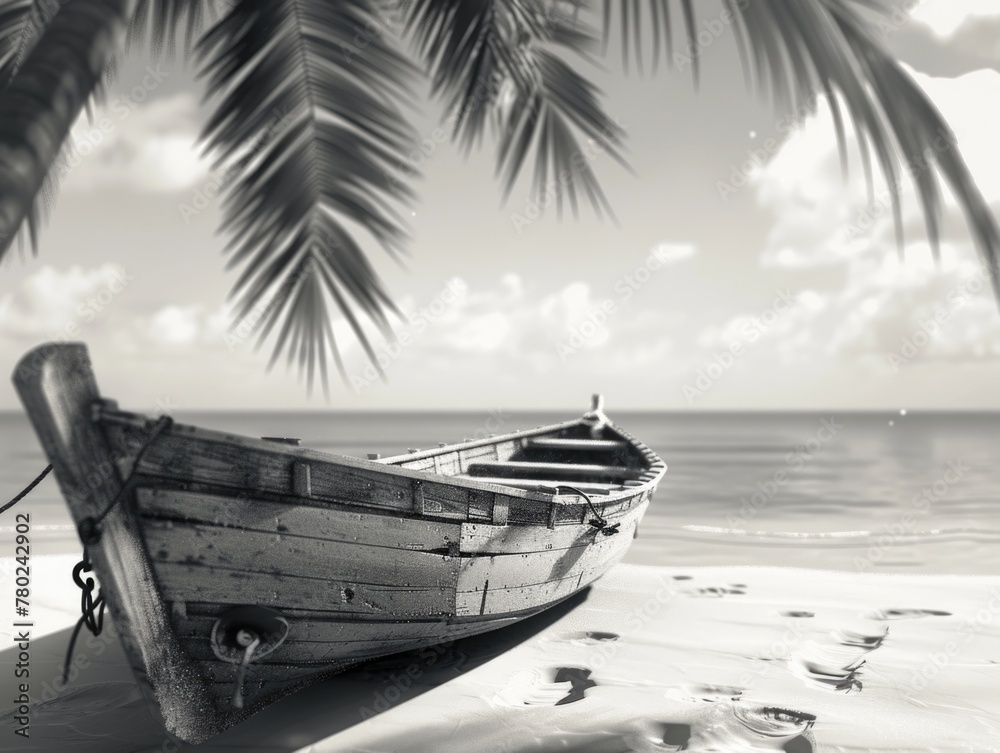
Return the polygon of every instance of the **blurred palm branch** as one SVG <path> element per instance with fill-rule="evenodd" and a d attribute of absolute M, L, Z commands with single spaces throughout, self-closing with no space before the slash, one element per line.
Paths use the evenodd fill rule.
<path fill-rule="evenodd" d="M 40 218 L 55 187 L 54 167 L 77 119 L 104 87 L 119 54 L 140 43 L 155 57 L 180 54 L 196 62 L 207 85 L 204 145 L 229 176 L 223 207 L 229 265 L 240 268 L 232 291 L 236 322 L 256 313 L 258 345 L 273 338 L 272 365 L 283 356 L 303 373 L 311 388 L 317 377 L 326 389 L 331 361 L 347 379 L 334 324 L 338 313 L 377 369 L 372 334 L 391 337 L 393 317 L 400 314 L 370 260 L 376 246 L 395 256 L 405 252 L 408 236 L 406 211 L 416 198 L 409 156 L 417 139 L 411 124 L 417 81 L 426 75 L 457 141 L 465 150 L 480 147 L 488 131 L 496 148 L 496 173 L 506 197 L 530 164 L 532 189 L 539 196 L 557 179 L 556 211 L 585 202 L 600 216 L 612 209 L 582 151 L 592 143 L 626 167 L 624 131 L 604 109 L 601 92 L 582 72 L 606 55 L 608 38 L 618 37 L 623 67 L 651 73 L 675 65 L 699 77 L 699 20 L 693 0 L 161 0 L 0 0 L 0 259 L 25 235 L 36 253 Z M 823 100 L 832 113 L 844 162 L 848 127 L 857 137 L 870 188 L 874 161 L 891 187 L 908 177 L 917 190 L 935 253 L 940 235 L 943 183 L 962 208 L 983 261 L 994 271 L 1000 239 L 996 218 L 976 186 L 944 118 L 883 44 L 877 24 L 895 8 L 889 0 L 722 0 L 711 16 L 722 20 L 738 45 L 747 81 L 784 112 L 815 110 Z M 892 193 L 897 236 L 902 244 L 902 218 L 898 194 Z"/>

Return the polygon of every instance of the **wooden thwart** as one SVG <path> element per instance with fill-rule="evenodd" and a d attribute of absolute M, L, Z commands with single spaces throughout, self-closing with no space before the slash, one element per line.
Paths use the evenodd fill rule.
<path fill-rule="evenodd" d="M 481 461 L 470 464 L 468 470 L 470 474 L 477 477 L 486 473 L 496 476 L 518 473 L 523 474 L 537 474 L 565 479 L 586 478 L 592 476 L 631 479 L 636 479 L 646 470 L 621 466 L 616 466 L 593 464 L 545 463 L 521 461 L 507 461 L 485 462 Z"/>
<path fill-rule="evenodd" d="M 625 441 L 609 440 L 580 439 L 546 438 L 528 440 L 527 444 L 529 448 L 588 451 L 623 451 L 629 446 Z"/>
<path fill-rule="evenodd" d="M 528 479 L 480 476 L 462 476 L 466 478 L 470 478 L 480 482 L 488 483 L 524 489 L 537 489 L 546 493 L 556 494 L 558 482 L 551 479 Z M 603 495 L 622 488 L 622 484 L 617 484 L 593 482 L 582 482 L 573 486 L 589 494 Z"/>

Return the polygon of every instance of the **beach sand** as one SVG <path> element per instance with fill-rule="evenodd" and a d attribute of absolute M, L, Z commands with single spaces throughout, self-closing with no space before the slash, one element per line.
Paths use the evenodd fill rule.
<path fill-rule="evenodd" d="M 33 578 L 47 587 L 35 594 L 32 614 L 30 739 L 13 735 L 16 661 L 10 624 L 0 624 L 0 749 L 70 753 L 148 753 L 179 750 L 222 751 L 516 752 L 624 753 L 628 751 L 1000 751 L 1000 577 L 880 575 L 781 568 L 678 568 L 619 565 L 588 591 L 541 616 L 505 630 L 368 665 L 300 691 L 197 748 L 176 742 L 159 726 L 110 631 L 97 639 L 84 632 L 76 648 L 74 678 L 63 692 L 53 690 L 80 600 L 69 576 L 75 557 L 33 557 Z M 0 562 L 4 576 L 0 596 L 6 603 L 13 598 L 9 562 Z"/>

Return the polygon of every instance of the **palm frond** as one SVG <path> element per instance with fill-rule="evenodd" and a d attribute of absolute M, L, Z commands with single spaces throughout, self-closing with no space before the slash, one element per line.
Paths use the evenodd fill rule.
<path fill-rule="evenodd" d="M 59 4 L 42 0 L 3 0 L 0 4 L 0 88 L 7 86 L 16 74 L 27 54 L 37 40 L 41 32 L 59 9 Z"/>
<path fill-rule="evenodd" d="M 165 53 L 169 59 L 176 54 L 176 43 L 178 32 L 183 32 L 183 51 L 186 56 L 190 54 L 206 22 L 217 19 L 227 5 L 226 0 L 140 0 L 129 25 L 125 41 L 125 52 L 138 44 L 147 43 L 154 58 L 159 58 Z"/>
<path fill-rule="evenodd" d="M 210 95 L 222 94 L 221 102 L 204 129 L 205 146 L 218 154 L 217 166 L 237 176 L 226 192 L 224 230 L 230 232 L 230 265 L 243 267 L 233 289 L 239 320 L 256 311 L 261 317 L 258 346 L 276 330 L 272 364 L 285 352 L 289 363 L 297 362 L 311 385 L 318 372 L 324 387 L 327 357 L 332 354 L 345 379 L 330 319 L 332 310 L 340 310 L 374 366 L 379 367 L 361 316 L 387 334 L 390 330 L 388 315 L 396 310 L 356 235 L 358 228 L 392 254 L 403 252 L 407 229 L 399 210 L 414 197 L 410 188 L 386 178 L 412 147 L 416 138 L 398 103 L 405 101 L 414 68 L 396 51 L 389 31 L 371 36 L 362 50 L 358 48 L 357 29 L 380 28 L 379 3 L 366 0 L 278 0 L 266 3 L 240 0 L 206 32 L 199 46 Z"/>
<path fill-rule="evenodd" d="M 408 5 L 407 29 L 430 70 L 434 92 L 442 97 L 455 123 L 455 132 L 466 149 L 480 142 L 488 122 L 499 125 L 497 170 L 507 199 L 532 154 L 534 158 L 533 194 L 554 199 L 558 213 L 567 200 L 575 215 L 578 208 L 577 187 L 582 188 L 597 213 L 612 212 L 589 162 L 602 151 L 625 166 L 621 150 L 625 130 L 602 109 L 599 91 L 565 61 L 564 55 L 586 60 L 598 39 L 579 17 L 580 1 L 553 3 L 540 0 L 415 0 Z"/>
<path fill-rule="evenodd" d="M 0 259 L 4 258 L 23 225 L 27 226 L 34 249 L 39 216 L 38 199 L 74 123 L 97 88 L 135 6 L 136 0 L 75 0 L 60 7 L 30 49 L 12 81 L 0 93 Z"/>
<path fill-rule="evenodd" d="M 725 14 L 715 13 L 704 21 L 733 27 L 749 81 L 773 100 L 778 111 L 792 113 L 815 112 L 818 94 L 824 94 L 832 114 L 840 143 L 842 164 L 846 172 L 846 121 L 853 123 L 871 194 L 872 188 L 871 152 L 890 187 L 898 245 L 903 249 L 902 214 L 898 189 L 906 173 L 915 186 L 923 211 L 932 248 L 938 254 L 942 198 L 941 179 L 949 186 L 963 210 L 980 253 L 993 274 L 994 289 L 1000 299 L 1000 277 L 997 273 L 1000 232 L 996 217 L 976 185 L 960 153 L 952 129 L 911 76 L 893 59 L 876 33 L 878 16 L 890 14 L 894 6 L 887 0 L 724 0 Z M 654 45 L 670 43 L 674 32 L 669 22 L 672 0 L 604 0 L 606 38 L 617 27 L 624 40 L 630 39 L 638 57 L 637 41 L 645 29 L 652 29 Z M 690 63 L 696 78 L 701 50 L 695 34 L 698 25 L 690 0 L 680 0 L 689 48 L 679 60 Z M 620 20 L 615 19 L 610 7 L 620 5 Z M 705 33 L 717 36 L 706 27 Z"/>

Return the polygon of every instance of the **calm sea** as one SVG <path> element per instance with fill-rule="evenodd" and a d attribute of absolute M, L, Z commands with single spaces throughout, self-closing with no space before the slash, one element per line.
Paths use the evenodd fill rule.
<path fill-rule="evenodd" d="M 829 414 L 698 413 L 616 413 L 614 420 L 659 452 L 669 467 L 666 475 L 625 561 L 644 564 L 693 565 L 778 565 L 869 572 L 1000 574 L 1000 474 L 1000 414 L 892 413 Z M 307 446 L 338 454 L 363 456 L 368 452 L 381 452 L 383 456 L 484 434 L 531 427 L 568 418 L 555 414 L 463 413 L 191 413 L 175 416 L 180 421 L 253 436 L 296 436 Z M 0 413 L 0 503 L 14 496 L 46 463 L 24 416 Z M 54 480 L 49 477 L 19 507 L 32 511 L 34 553 L 75 553 L 81 550 Z M 12 511 L 0 518 L 0 557 L 12 549 Z"/>

